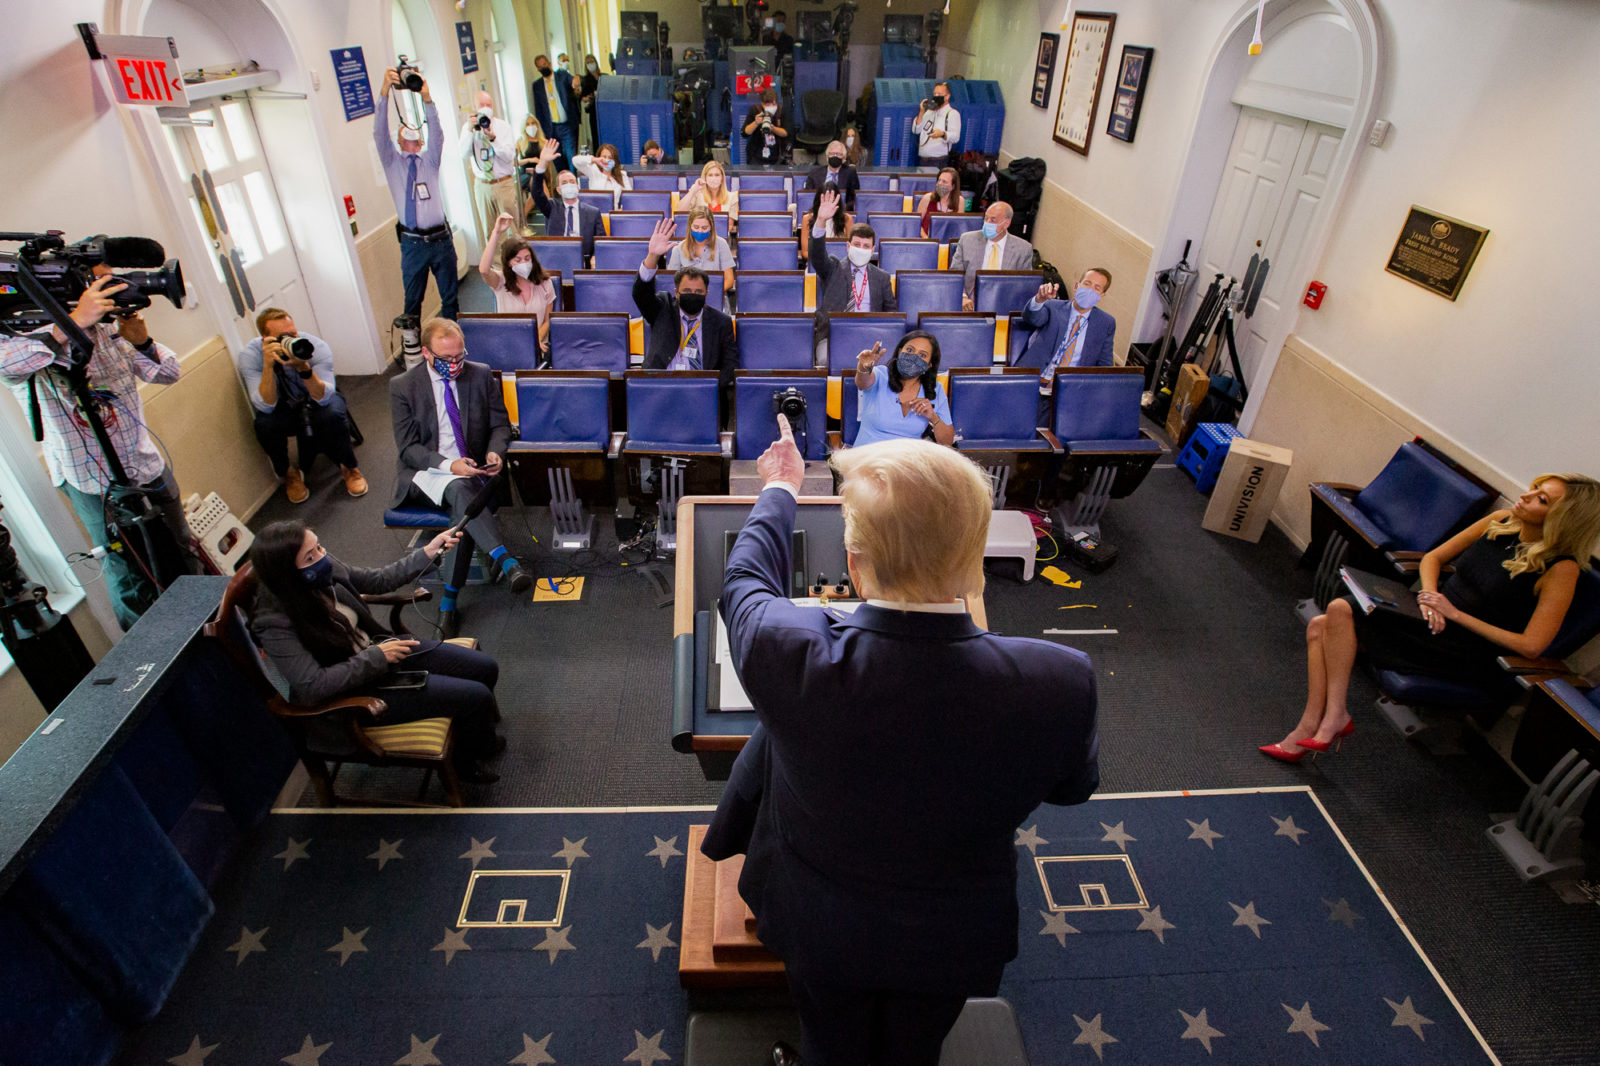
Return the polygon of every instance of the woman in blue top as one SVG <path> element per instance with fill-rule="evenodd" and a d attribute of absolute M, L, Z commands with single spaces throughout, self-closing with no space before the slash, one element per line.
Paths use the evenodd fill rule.
<path fill-rule="evenodd" d="M 855 382 L 859 392 L 858 410 L 859 428 L 853 445 L 857 447 L 895 438 L 927 438 L 947 447 L 953 443 L 956 431 L 951 423 L 947 396 L 937 380 L 940 358 L 938 340 L 927 332 L 917 330 L 906 333 L 897 344 L 895 358 L 880 366 L 885 353 L 880 342 L 859 354 Z"/>

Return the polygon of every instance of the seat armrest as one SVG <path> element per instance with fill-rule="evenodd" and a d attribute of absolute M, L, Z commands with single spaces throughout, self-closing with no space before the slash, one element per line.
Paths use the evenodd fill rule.
<path fill-rule="evenodd" d="M 1314 486 L 1321 486 L 1329 489 L 1341 495 L 1350 496 L 1357 494 L 1362 490 L 1363 486 L 1347 483 L 1325 482 L 1314 483 Z"/>
<path fill-rule="evenodd" d="M 1573 674 L 1532 673 L 1516 675 L 1515 681 L 1524 690 L 1530 690 L 1541 687 L 1544 683 L 1553 680 L 1562 680 L 1580 690 L 1586 691 L 1593 688 L 1594 684 L 1581 675 Z"/>
<path fill-rule="evenodd" d="M 623 447 L 626 442 L 627 435 L 626 431 L 616 431 L 611 434 L 610 446 L 607 454 L 608 459 L 617 459 L 620 455 Z"/>
<path fill-rule="evenodd" d="M 381 699 L 374 697 L 341 697 L 313 706 L 296 705 L 280 698 L 269 701 L 269 708 L 275 716 L 286 718 L 312 718 L 326 715 L 343 710 L 351 710 L 374 718 L 386 711 L 386 703 Z"/>
<path fill-rule="evenodd" d="M 1052 431 L 1040 427 L 1037 431 L 1040 438 L 1044 440 L 1050 447 L 1053 453 L 1057 455 L 1064 454 L 1064 448 L 1059 440 Z"/>
<path fill-rule="evenodd" d="M 416 602 L 423 602 L 431 598 L 432 594 L 430 590 L 421 586 L 408 590 L 397 590 L 381 594 L 363 594 L 362 599 L 366 604 L 374 606 L 404 606 Z"/>
<path fill-rule="evenodd" d="M 731 431 L 721 431 L 719 434 L 719 442 L 723 459 L 731 460 L 733 449 L 735 434 Z"/>
<path fill-rule="evenodd" d="M 1392 563 L 1407 562 L 1419 562 L 1427 552 L 1404 550 L 1395 550 L 1385 552 L 1386 559 Z"/>
<path fill-rule="evenodd" d="M 1571 672 L 1564 660 L 1557 658 L 1512 656 L 1499 656 L 1496 661 L 1502 670 L 1515 674 L 1545 673 L 1563 675 Z"/>

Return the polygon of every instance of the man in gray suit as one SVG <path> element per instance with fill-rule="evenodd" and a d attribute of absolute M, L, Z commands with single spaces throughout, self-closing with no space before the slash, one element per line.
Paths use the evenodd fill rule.
<path fill-rule="evenodd" d="M 850 229 L 846 260 L 841 260 L 826 253 L 825 235 L 829 222 L 841 206 L 841 195 L 833 190 L 822 193 L 809 239 L 808 256 L 816 271 L 818 289 L 816 319 L 817 348 L 823 364 L 827 359 L 828 315 L 835 312 L 898 312 L 898 306 L 890 275 L 870 263 L 875 245 L 875 231 L 868 225 L 859 222 Z"/>
<path fill-rule="evenodd" d="M 501 472 L 504 454 L 514 434 L 504 402 L 499 376 L 484 364 L 467 361 L 463 334 L 454 321 L 435 317 L 422 326 L 423 362 L 390 382 L 391 404 L 399 460 L 392 506 L 447 507 L 454 525 L 460 523 L 488 478 Z M 447 638 L 460 628 L 455 600 L 467 577 L 474 544 L 487 553 L 506 578 L 514 595 L 528 591 L 533 581 L 506 548 L 491 509 L 485 507 L 465 522 L 467 537 L 460 542 L 444 570 L 449 576 L 440 604 L 441 625 Z"/>
<path fill-rule="evenodd" d="M 975 276 L 978 270 L 1031 270 L 1033 266 L 1033 248 L 1029 242 L 1008 232 L 1014 210 L 1006 203 L 997 201 L 985 211 L 983 230 L 963 234 L 950 261 L 950 269 L 965 272 L 963 311 L 974 311 Z"/>

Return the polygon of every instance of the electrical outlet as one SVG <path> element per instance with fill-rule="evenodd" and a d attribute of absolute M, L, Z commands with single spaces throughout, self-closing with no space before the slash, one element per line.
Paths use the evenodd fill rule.
<path fill-rule="evenodd" d="M 1372 124 L 1368 138 L 1369 145 L 1376 147 L 1382 147 L 1390 128 L 1390 124 L 1387 120 L 1377 119 Z"/>

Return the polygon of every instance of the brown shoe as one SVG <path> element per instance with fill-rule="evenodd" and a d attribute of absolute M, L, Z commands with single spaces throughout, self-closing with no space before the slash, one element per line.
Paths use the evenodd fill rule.
<path fill-rule="evenodd" d="M 297 467 L 290 467 L 285 478 L 286 495 L 290 503 L 297 504 L 305 502 L 310 495 L 302 472 Z"/>
<path fill-rule="evenodd" d="M 368 483 L 358 468 L 343 468 L 344 481 L 349 497 L 363 497 L 368 491 Z"/>

